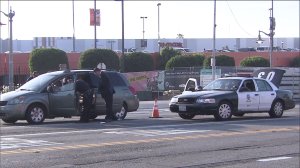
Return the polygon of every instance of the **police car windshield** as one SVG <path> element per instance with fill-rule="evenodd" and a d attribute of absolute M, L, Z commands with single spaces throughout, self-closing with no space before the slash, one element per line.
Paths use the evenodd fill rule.
<path fill-rule="evenodd" d="M 43 74 L 41 75 L 40 75 L 27 82 L 18 89 L 16 90 L 21 90 L 34 91 L 38 91 L 46 86 L 49 81 L 56 77 L 56 75 L 52 74 L 53 75 L 49 74 Z"/>
<path fill-rule="evenodd" d="M 216 90 L 231 91 L 235 91 L 239 88 L 241 81 L 240 79 L 219 79 L 215 80 L 211 82 L 206 86 L 202 89 L 205 90 Z"/>

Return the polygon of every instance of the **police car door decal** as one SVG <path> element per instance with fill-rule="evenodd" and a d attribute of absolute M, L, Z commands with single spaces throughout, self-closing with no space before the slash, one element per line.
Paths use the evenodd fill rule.
<path fill-rule="evenodd" d="M 253 80 L 246 80 L 244 81 L 243 81 L 242 85 L 239 91 L 237 92 L 238 96 L 238 111 L 257 111 L 259 107 L 259 96 L 255 90 L 255 87 L 250 90 L 243 90 L 242 92 L 243 85 L 248 82 L 248 83 L 252 82 L 254 85 Z"/>

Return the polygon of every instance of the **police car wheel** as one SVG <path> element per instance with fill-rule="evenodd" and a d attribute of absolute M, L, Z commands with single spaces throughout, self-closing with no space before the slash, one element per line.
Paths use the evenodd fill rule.
<path fill-rule="evenodd" d="M 42 123 L 45 119 L 45 116 L 46 112 L 45 107 L 39 104 L 33 104 L 27 109 L 26 116 L 25 114 L 26 119 L 29 124 L 38 124 Z"/>
<path fill-rule="evenodd" d="M 183 119 L 193 119 L 195 116 L 195 114 L 184 114 L 180 113 L 178 114 L 180 118 L 181 117 Z"/>
<path fill-rule="evenodd" d="M 229 102 L 225 101 L 224 101 L 220 103 L 217 110 L 214 115 L 215 119 L 219 121 L 228 120 L 232 117 L 232 106 Z"/>
<path fill-rule="evenodd" d="M 284 107 L 282 102 L 280 101 L 275 101 L 272 105 L 271 110 L 269 112 L 269 116 L 272 118 L 278 118 L 282 117 L 283 113 L 283 111 Z"/>
<path fill-rule="evenodd" d="M 15 119 L 7 119 L 3 118 L 2 121 L 9 124 L 13 124 L 18 121 Z"/>
<path fill-rule="evenodd" d="M 122 109 L 121 107 L 120 111 L 116 112 L 115 115 L 116 120 L 124 120 L 127 114 L 128 109 L 127 111 L 127 105 L 125 104 L 123 104 Z"/>

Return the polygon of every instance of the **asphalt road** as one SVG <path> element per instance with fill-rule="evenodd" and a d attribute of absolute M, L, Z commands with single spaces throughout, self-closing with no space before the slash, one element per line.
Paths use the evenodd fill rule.
<path fill-rule="evenodd" d="M 282 168 L 299 168 L 300 156 L 299 141 L 300 137 L 299 128 L 300 123 L 299 110 L 299 105 L 294 109 L 285 112 L 283 117 L 278 119 L 270 119 L 267 113 L 261 114 L 247 114 L 243 117 L 233 117 L 231 121 L 221 122 L 216 122 L 212 116 L 198 116 L 192 120 L 184 120 L 168 110 L 166 101 L 158 101 L 160 118 L 149 118 L 152 112 L 153 102 L 142 102 L 138 112 L 129 113 L 125 120 L 107 123 L 103 123 L 105 117 L 101 116 L 89 123 L 78 123 L 78 117 L 67 119 L 60 118 L 47 120 L 41 125 L 29 125 L 23 121 L 12 124 L 5 124 L 1 121 L 1 143 L 0 168 L 77 168 L 96 168 L 168 168 L 187 167 L 191 168 L 206 167 L 220 167 L 233 168 L 237 167 Z"/>

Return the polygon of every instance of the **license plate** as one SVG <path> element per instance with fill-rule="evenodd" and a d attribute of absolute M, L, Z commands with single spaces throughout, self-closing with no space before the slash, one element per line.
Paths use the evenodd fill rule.
<path fill-rule="evenodd" d="M 179 111 L 186 111 L 186 106 L 181 106 L 183 105 L 179 106 Z"/>

